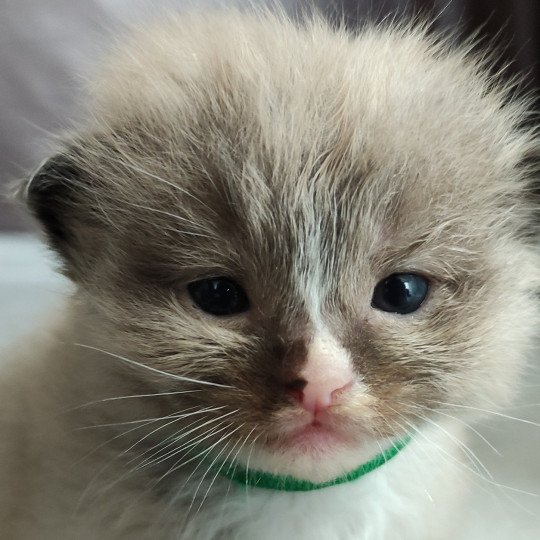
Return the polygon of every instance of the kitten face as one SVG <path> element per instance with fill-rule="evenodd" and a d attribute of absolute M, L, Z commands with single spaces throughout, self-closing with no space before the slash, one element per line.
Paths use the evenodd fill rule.
<path fill-rule="evenodd" d="M 523 352 L 533 331 L 534 305 L 527 292 L 536 272 L 532 251 L 520 235 L 528 218 L 519 163 L 531 142 L 529 134 L 517 132 L 518 108 L 503 104 L 504 93 L 487 89 L 488 80 L 456 53 L 446 53 L 418 31 L 370 30 L 352 40 L 315 22 L 301 30 L 286 22 L 225 15 L 202 21 L 195 16 L 143 35 L 114 59 L 96 89 L 96 123 L 69 144 L 59 165 L 39 174 L 30 185 L 28 197 L 92 310 L 92 323 L 108 349 L 166 372 L 215 384 L 210 387 L 160 378 L 146 381 L 159 389 L 200 389 L 169 401 L 170 412 L 185 408 L 219 408 L 204 418 L 216 418 L 214 440 L 237 446 L 244 461 L 250 448 L 257 466 L 302 477 L 327 479 L 361 463 L 365 453 L 409 432 L 445 403 L 477 408 L 504 400 L 510 394 Z M 373 306 L 376 285 L 393 274 L 417 275 L 428 288 L 425 300 L 408 314 L 393 313 Z M 227 278 L 247 295 L 241 311 L 228 315 L 211 315 L 198 305 L 189 285 L 209 278 Z"/>

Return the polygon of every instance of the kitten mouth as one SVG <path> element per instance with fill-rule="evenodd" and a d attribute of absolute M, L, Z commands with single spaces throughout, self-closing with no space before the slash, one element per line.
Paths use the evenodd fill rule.
<path fill-rule="evenodd" d="M 282 452 L 291 452 L 305 454 L 326 454 L 352 444 L 352 438 L 343 431 L 334 426 L 313 417 L 312 421 L 281 433 L 270 445 Z"/>

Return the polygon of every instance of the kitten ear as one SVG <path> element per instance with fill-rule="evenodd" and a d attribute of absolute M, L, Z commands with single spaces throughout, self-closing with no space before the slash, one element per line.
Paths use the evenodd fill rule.
<path fill-rule="evenodd" d="M 90 182 L 88 175 L 77 163 L 73 156 L 66 152 L 57 154 L 45 161 L 33 175 L 23 188 L 23 196 L 33 215 L 37 218 L 47 235 L 51 247 L 58 252 L 66 264 L 67 273 L 74 277 L 80 263 L 79 253 L 82 248 L 86 252 L 84 259 L 88 260 L 88 249 L 92 250 L 93 239 L 96 235 L 92 234 L 99 225 L 89 200 Z"/>

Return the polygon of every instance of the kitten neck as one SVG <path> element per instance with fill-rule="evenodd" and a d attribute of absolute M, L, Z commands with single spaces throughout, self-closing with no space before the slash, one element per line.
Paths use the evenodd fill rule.
<path fill-rule="evenodd" d="M 316 490 L 339 485 L 345 483 L 354 481 L 382 466 L 398 454 L 410 442 L 411 437 L 408 435 L 394 443 L 389 448 L 378 454 L 370 460 L 362 464 L 357 468 L 334 479 L 320 483 L 316 483 L 306 480 L 298 479 L 291 476 L 286 476 L 278 475 L 267 472 L 254 470 L 248 470 L 244 467 L 221 464 L 219 471 L 221 475 L 227 478 L 245 486 L 282 491 L 296 492 Z"/>

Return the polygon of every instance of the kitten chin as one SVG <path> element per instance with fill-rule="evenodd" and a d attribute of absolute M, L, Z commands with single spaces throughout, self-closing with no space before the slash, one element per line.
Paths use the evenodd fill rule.
<path fill-rule="evenodd" d="M 454 537 L 448 532 L 464 487 L 463 425 L 511 400 L 537 325 L 538 262 L 529 192 L 533 178 L 526 159 L 539 147 L 534 131 L 526 127 L 527 104 L 488 74 L 483 60 L 416 25 L 366 26 L 354 36 L 315 17 L 297 25 L 281 15 L 225 12 L 185 14 L 138 31 L 110 55 L 92 89 L 92 120 L 78 128 L 26 184 L 24 195 L 75 288 L 49 338 L 22 344 L 6 354 L 10 361 L 1 383 L 0 519 L 8 538 L 277 538 L 312 538 L 429 539 Z M 304 493 L 244 485 L 231 477 L 236 469 L 318 484 L 332 481 L 373 462 L 379 463 L 356 480 Z"/>

